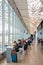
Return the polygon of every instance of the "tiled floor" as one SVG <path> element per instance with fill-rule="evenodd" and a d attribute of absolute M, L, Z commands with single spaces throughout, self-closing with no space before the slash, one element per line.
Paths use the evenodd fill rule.
<path fill-rule="evenodd" d="M 28 49 L 27 52 L 27 53 L 23 61 L 22 62 L 14 63 L 8 63 L 7 64 L 6 59 L 1 62 L 0 61 L 0 65 L 43 65 L 43 49 L 40 48 L 40 46 L 34 44 L 31 46 L 32 47 Z"/>

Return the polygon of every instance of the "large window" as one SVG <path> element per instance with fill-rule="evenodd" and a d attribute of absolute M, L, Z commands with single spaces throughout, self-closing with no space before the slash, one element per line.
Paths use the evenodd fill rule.
<path fill-rule="evenodd" d="M 0 0 L 0 51 L 5 51 L 7 49 L 5 48 L 12 44 L 14 40 L 16 40 L 24 38 L 24 32 L 25 28 L 21 22 L 21 21 L 15 12 L 12 8 L 11 5 L 6 1 L 8 0 Z"/>
<path fill-rule="evenodd" d="M 8 5 L 7 0 L 5 0 L 5 41 L 4 48 L 5 50 L 8 45 Z"/>

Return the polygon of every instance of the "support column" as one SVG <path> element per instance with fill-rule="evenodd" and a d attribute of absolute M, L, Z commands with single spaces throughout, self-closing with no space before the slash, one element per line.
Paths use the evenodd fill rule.
<path fill-rule="evenodd" d="M 5 0 L 2 0 L 2 51 L 4 51 L 4 47 L 5 41 Z"/>

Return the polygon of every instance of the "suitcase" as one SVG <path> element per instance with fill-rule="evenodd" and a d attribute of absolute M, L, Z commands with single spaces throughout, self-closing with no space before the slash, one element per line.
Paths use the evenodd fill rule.
<path fill-rule="evenodd" d="M 17 54 L 15 50 L 12 50 L 11 56 L 12 58 L 12 62 L 17 62 Z"/>
<path fill-rule="evenodd" d="M 12 59 L 12 62 L 17 62 L 17 54 L 13 54 L 11 55 Z"/>

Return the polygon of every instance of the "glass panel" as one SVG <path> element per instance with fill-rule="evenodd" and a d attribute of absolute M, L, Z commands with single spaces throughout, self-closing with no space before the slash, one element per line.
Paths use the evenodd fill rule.
<path fill-rule="evenodd" d="M 2 0 L 0 0 L 0 53 L 2 50 Z"/>
<path fill-rule="evenodd" d="M 8 46 L 8 35 L 5 35 L 5 51 Z"/>
<path fill-rule="evenodd" d="M 4 45 L 5 47 L 4 47 L 6 51 L 6 48 L 8 45 L 8 5 L 7 0 L 5 0 L 5 44 Z"/>
<path fill-rule="evenodd" d="M 10 35 L 10 44 L 12 44 L 12 35 Z"/>
<path fill-rule="evenodd" d="M 10 33 L 12 33 L 12 9 L 11 7 L 10 16 Z"/>
<path fill-rule="evenodd" d="M 2 35 L 0 35 L 0 53 L 2 50 Z"/>
<path fill-rule="evenodd" d="M 5 35 L 7 33 L 8 35 L 8 7 L 6 3 L 5 5 Z"/>

